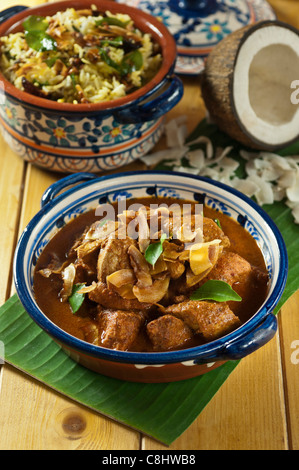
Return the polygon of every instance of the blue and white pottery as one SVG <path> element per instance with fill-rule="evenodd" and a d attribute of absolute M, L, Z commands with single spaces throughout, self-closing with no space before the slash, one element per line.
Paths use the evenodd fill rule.
<path fill-rule="evenodd" d="M 14 279 L 18 295 L 24 307 L 35 322 L 44 330 L 76 361 L 84 366 L 102 374 L 125 380 L 143 382 L 165 382 L 182 380 L 203 374 L 222 364 L 226 361 L 239 359 L 253 352 L 264 345 L 275 335 L 277 328 L 277 321 L 273 311 L 282 295 L 287 278 L 288 262 L 286 247 L 278 228 L 264 211 L 254 202 L 237 191 L 223 184 L 205 178 L 183 173 L 150 171 L 143 172 L 131 172 L 99 177 L 93 174 L 83 173 L 67 176 L 49 187 L 42 197 L 41 209 L 26 227 L 18 243 L 14 260 Z M 251 319 L 230 334 L 204 345 L 184 350 L 154 353 L 140 353 L 110 350 L 90 344 L 74 337 L 60 329 L 45 316 L 36 303 L 33 290 L 33 276 L 36 262 L 46 244 L 61 227 L 80 214 L 98 207 L 98 205 L 116 201 L 120 198 L 135 198 L 157 196 L 176 198 L 199 202 L 228 215 L 240 223 L 255 239 L 263 254 L 270 278 L 268 295 L 264 303 Z"/>
<path fill-rule="evenodd" d="M 177 42 L 178 57 L 175 69 L 175 73 L 186 75 L 198 75 L 204 68 L 204 60 L 216 44 L 232 32 L 245 26 L 263 20 L 275 20 L 276 16 L 271 6 L 266 0 L 116 0 L 120 3 L 124 3 L 141 9 L 161 19 L 170 31 Z"/>
<path fill-rule="evenodd" d="M 159 20 L 137 9 L 104 0 L 96 0 L 92 2 L 102 11 L 120 12 L 129 14 L 139 29 L 150 34 L 160 46 L 163 58 L 161 67 L 154 78 L 140 89 L 124 97 L 108 102 L 78 105 L 54 102 L 43 98 L 39 98 L 19 90 L 5 79 L 0 72 L 0 125 L 4 138 L 10 147 L 25 160 L 53 171 L 65 173 L 86 172 L 101 172 L 114 169 L 130 163 L 149 152 L 159 139 L 163 131 L 165 115 L 180 101 L 183 95 L 183 85 L 180 79 L 173 75 L 176 58 L 176 43 L 169 31 Z M 82 0 L 49 3 L 33 8 L 19 6 L 10 8 L 0 13 L 0 37 L 12 32 L 21 31 L 21 24 L 28 15 L 51 15 L 60 10 L 64 10 L 69 7 L 86 8 L 86 2 Z"/>

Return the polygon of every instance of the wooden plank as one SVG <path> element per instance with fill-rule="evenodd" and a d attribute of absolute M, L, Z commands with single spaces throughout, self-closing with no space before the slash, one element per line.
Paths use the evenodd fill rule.
<path fill-rule="evenodd" d="M 296 292 L 291 298 L 286 305 L 282 308 L 280 317 L 281 343 L 283 363 L 284 391 L 286 399 L 287 407 L 288 428 L 290 439 L 290 448 L 293 450 L 299 450 L 299 402 L 298 398 L 299 382 L 299 317 L 298 313 L 299 297 L 299 292 Z"/>
<path fill-rule="evenodd" d="M 138 432 L 129 429 L 84 407 L 80 406 L 43 385 L 22 374 L 16 372 L 13 368 L 5 366 L 1 398 L 1 402 L 6 404 L 5 408 L 0 406 L 0 422 L 5 423 L 5 431 L 0 440 L 0 448 L 44 450 L 59 449 L 63 450 L 82 449 L 88 450 L 97 449 L 109 449 L 113 448 L 138 450 L 140 439 Z M 48 186 L 58 179 L 59 175 L 28 165 L 20 225 L 20 233 L 39 209 L 41 196 Z M 74 423 L 73 428 L 80 426 L 81 432 L 72 431 L 71 423 L 68 427 L 65 422 Z M 26 400 L 22 399 L 11 400 L 12 395 L 16 398 L 26 396 Z M 18 422 L 23 415 L 22 423 Z"/>
<path fill-rule="evenodd" d="M 22 190 L 23 174 L 24 164 L 22 160 L 10 150 L 1 135 L 0 139 L 1 157 L 0 188 L 0 211 L 1 215 L 0 236 L 0 257 L 1 261 L 0 280 L 0 297 L 1 305 L 6 300 L 9 287 L 9 283 L 11 279 L 11 265 L 13 254 L 13 250 L 16 242 L 15 229 L 18 222 L 19 207 Z"/>
<path fill-rule="evenodd" d="M 299 0 L 268 0 L 271 5 L 275 11 L 278 19 L 287 23 L 291 24 L 299 29 L 298 1 Z"/>
<path fill-rule="evenodd" d="M 122 449 L 139 449 L 140 434 L 78 405 L 9 366 L 5 365 L 2 369 L 0 404 L 0 449 L 15 450 L 38 450 L 109 449 L 113 448 Z M 1 244 L 0 253 L 3 268 L 1 272 L 1 289 L 0 293 L 3 302 L 7 287 L 5 283 L 9 278 L 12 244 L 18 211 L 18 196 L 21 186 L 23 163 L 20 158 L 11 152 L 5 143 L 1 141 L 0 146 L 5 157 L 2 161 L 1 174 L 0 207 L 2 219 L 10 222 L 1 232 L 1 238 L 5 243 Z M 40 199 L 43 192 L 52 183 L 62 175 L 53 174 L 28 165 L 20 224 L 20 232 L 40 208 Z M 17 4 L 32 6 L 46 2 L 42 0 L 29 0 L 23 1 L 1 0 L 1 10 Z"/>
<path fill-rule="evenodd" d="M 169 448 L 173 450 L 284 450 L 288 448 L 283 397 L 281 395 L 281 381 L 280 360 L 278 352 L 278 337 L 271 341 L 264 347 L 247 357 L 243 359 L 198 418 Z M 167 449 L 146 436 L 143 440 L 143 449 L 147 450 L 158 449 Z"/>
<path fill-rule="evenodd" d="M 297 308 L 299 294 L 296 294 L 284 307 L 279 317 L 280 325 L 279 335 L 263 348 L 243 360 L 192 426 L 171 446 L 171 450 L 222 449 L 299 449 L 299 405 L 297 395 L 299 376 L 295 342 L 299 341 L 299 330 Z M 2 385 L 0 397 L 0 449 L 82 449 L 86 450 L 93 449 L 139 449 L 140 437 L 138 433 L 82 407 L 63 397 L 11 367 L 5 365 L 2 369 Z M 23 173 L 23 162 L 0 140 L 1 153 L 5 156 L 0 178 L 0 207 L 2 219 L 9 221 L 5 232 L 0 233 L 5 243 L 0 249 L 2 264 L 2 274 L 0 286 L 0 295 L 4 297 L 7 291 L 13 246 L 14 230 L 18 221 L 18 201 Z M 40 198 L 44 190 L 61 175 L 53 174 L 28 165 L 20 224 L 20 231 L 39 209 Z M 184 78 L 185 90 L 184 100 L 169 114 L 168 119 L 184 114 L 188 116 L 187 124 L 189 133 L 205 114 L 197 78 Z M 298 19 L 298 0 L 269 0 L 279 13 L 280 19 L 297 23 Z M 1 0 L 1 9 L 18 4 L 33 6 L 45 0 Z M 154 440 L 144 437 L 141 448 L 147 450 L 166 449 Z M 122 169 L 141 169 L 144 165 L 136 163 Z M 163 148 L 165 144 L 163 137 L 156 148 Z M 282 350 L 282 363 L 280 352 L 280 346 Z"/>

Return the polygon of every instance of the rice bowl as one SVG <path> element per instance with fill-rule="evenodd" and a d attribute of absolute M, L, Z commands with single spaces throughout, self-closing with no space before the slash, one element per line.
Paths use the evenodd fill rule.
<path fill-rule="evenodd" d="M 21 64 L 20 74 L 22 83 L 20 87 L 7 78 L 0 66 L 0 123 L 3 136 L 12 150 L 25 160 L 43 168 L 65 173 L 74 173 L 82 171 L 99 173 L 126 165 L 148 153 L 162 135 L 165 115 L 181 100 L 184 90 L 182 80 L 173 74 L 176 60 L 176 44 L 173 37 L 161 21 L 139 9 L 107 0 L 95 0 L 89 3 L 84 0 L 69 0 L 61 2 L 48 3 L 31 8 L 21 6 L 9 8 L 0 13 L 0 48 L 2 39 L 20 33 L 24 33 L 34 55 L 42 54 L 45 62 L 42 68 L 55 83 L 48 83 L 43 76 L 34 81 L 33 70 L 29 68 L 28 75 L 21 75 L 28 65 Z M 102 14 L 96 16 L 101 32 L 103 27 L 106 37 L 95 38 L 97 45 L 80 46 L 84 53 L 88 54 L 90 64 L 85 64 L 78 54 L 74 58 L 57 50 L 59 46 L 71 47 L 69 41 L 62 45 L 61 37 L 48 28 L 49 22 L 58 13 L 73 9 L 77 11 L 91 9 L 93 3 Z M 85 74 L 86 66 L 94 68 L 95 64 L 111 74 L 105 76 L 105 85 L 100 89 L 98 85 L 95 94 L 90 74 Z M 122 30 L 126 36 L 118 34 L 107 38 L 107 30 L 119 26 L 108 22 L 127 22 L 126 17 L 131 18 L 134 26 L 132 30 L 126 31 L 131 27 L 129 22 Z M 73 29 L 71 36 L 77 34 L 80 42 L 95 39 Z M 82 15 L 81 22 L 94 21 L 93 14 Z M 19 62 L 12 57 L 13 74 L 19 67 Z M 115 42 L 120 62 L 117 63 L 117 58 L 111 42 Z M 60 74 L 61 88 L 55 81 Z M 146 46 L 150 41 L 152 52 L 148 51 Z M 141 35 L 145 42 L 141 45 Z M 79 83 L 80 76 L 85 79 Z M 106 20 L 118 16 L 115 20 Z M 3 60 L 10 60 L 9 55 Z M 98 73 L 96 80 L 101 79 Z"/>
<path fill-rule="evenodd" d="M 51 16 L 32 15 L 23 22 L 24 31 L 9 34 L 1 38 L 0 47 L 0 67 L 5 77 L 19 89 L 36 96 L 53 100 L 62 103 L 97 103 L 123 97 L 147 83 L 156 73 L 161 65 L 162 59 L 159 47 L 152 39 L 150 34 L 140 32 L 128 14 L 119 13 L 113 14 L 108 11 L 100 12 L 94 4 L 90 8 L 79 10 L 68 8 Z"/>

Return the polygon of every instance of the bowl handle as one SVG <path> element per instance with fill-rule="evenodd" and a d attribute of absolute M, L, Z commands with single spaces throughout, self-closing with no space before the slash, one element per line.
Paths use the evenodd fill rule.
<path fill-rule="evenodd" d="M 250 332 L 245 336 L 224 346 L 221 350 L 215 351 L 210 353 L 209 357 L 205 356 L 202 360 L 199 358 L 194 361 L 196 364 L 200 364 L 212 361 L 231 360 L 239 360 L 257 350 L 271 340 L 274 336 L 277 330 L 277 317 L 273 314 L 269 314 L 262 323 L 257 326 L 254 330 Z"/>
<path fill-rule="evenodd" d="M 160 87 L 153 94 L 154 98 L 149 101 L 143 101 L 114 113 L 115 118 L 122 124 L 137 124 L 141 122 L 146 122 L 158 119 L 163 116 L 173 108 L 181 99 L 184 92 L 184 88 L 181 79 L 174 75 L 166 77 L 165 89 L 162 92 Z"/>
<path fill-rule="evenodd" d="M 81 172 L 79 173 L 71 174 L 61 179 L 49 186 L 49 187 L 44 193 L 41 199 L 41 208 L 42 208 L 51 201 L 62 191 L 72 186 L 83 182 L 92 180 L 98 177 L 96 174 L 90 173 L 85 173 Z"/>
<path fill-rule="evenodd" d="M 14 6 L 9 8 L 8 8 L 0 12 L 0 24 L 2 23 L 16 14 L 29 8 L 25 6 Z"/>

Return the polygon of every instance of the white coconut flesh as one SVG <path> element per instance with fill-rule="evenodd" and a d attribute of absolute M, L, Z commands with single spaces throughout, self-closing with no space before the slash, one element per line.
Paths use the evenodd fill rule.
<path fill-rule="evenodd" d="M 235 65 L 233 88 L 233 97 L 235 110 L 245 132 L 257 140 L 270 145 L 278 145 L 291 141 L 299 135 L 299 105 L 294 105 L 291 100 L 292 89 L 290 84 L 295 80 L 299 80 L 299 36 L 291 30 L 277 25 L 271 25 L 256 30 L 244 40 L 239 50 Z"/>

